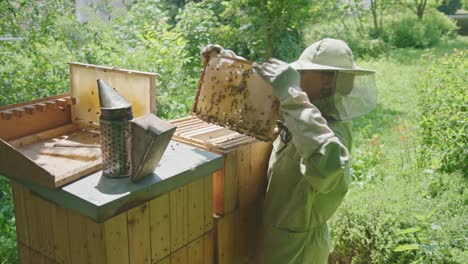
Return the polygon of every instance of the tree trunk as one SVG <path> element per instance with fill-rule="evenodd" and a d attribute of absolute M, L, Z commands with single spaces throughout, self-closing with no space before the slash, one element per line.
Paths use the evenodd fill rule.
<path fill-rule="evenodd" d="M 377 0 L 370 0 L 371 9 L 373 20 L 374 28 L 374 32 L 378 38 L 379 35 L 380 37 L 380 31 L 378 23 L 377 5 Z"/>
<path fill-rule="evenodd" d="M 417 0 L 415 1 L 417 5 L 417 12 L 418 20 L 421 21 L 422 21 L 426 6 L 427 2 L 427 0 L 424 0 L 418 1 Z"/>

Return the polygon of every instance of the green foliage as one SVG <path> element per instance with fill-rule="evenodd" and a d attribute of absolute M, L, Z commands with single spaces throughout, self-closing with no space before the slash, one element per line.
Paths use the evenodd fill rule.
<path fill-rule="evenodd" d="M 409 47 L 424 48 L 432 46 L 438 43 L 443 36 L 453 37 L 457 28 L 454 22 L 449 18 L 439 12 L 434 11 L 427 14 L 422 21 L 419 20 L 413 16 L 403 15 L 401 19 L 394 22 L 389 34 L 390 43 L 396 47 Z"/>
<path fill-rule="evenodd" d="M 424 147 L 422 154 L 422 160 L 426 164 L 432 161 L 443 171 L 450 172 L 459 170 L 468 175 L 468 116 L 466 86 L 468 62 L 468 50 L 460 50 L 437 60 L 429 67 L 422 83 L 418 87 L 418 91 L 421 95 L 418 104 L 421 114 L 421 140 Z"/>
<path fill-rule="evenodd" d="M 18 261 L 16 246 L 16 233 L 14 211 L 12 199 L 12 195 L 10 185 L 8 180 L 4 176 L 0 175 L 0 263 L 17 263 Z"/>
<path fill-rule="evenodd" d="M 440 6 L 437 7 L 437 9 L 447 15 L 450 15 L 455 14 L 456 11 L 462 7 L 462 5 L 461 0 L 443 0 Z"/>
<path fill-rule="evenodd" d="M 344 203 L 330 223 L 333 246 L 332 260 L 351 259 L 353 263 L 465 263 L 468 256 L 465 249 L 468 222 L 466 216 L 468 212 L 465 205 L 467 197 L 466 190 L 466 180 L 460 175 L 449 176 L 429 173 L 423 174 L 417 170 L 411 170 L 412 178 L 393 178 L 373 185 L 371 189 L 361 188 L 354 188 L 347 197 Z M 439 184 L 435 188 L 434 183 Z"/>

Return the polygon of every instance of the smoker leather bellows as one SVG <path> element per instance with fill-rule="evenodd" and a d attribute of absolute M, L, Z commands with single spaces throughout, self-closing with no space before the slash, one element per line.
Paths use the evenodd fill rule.
<path fill-rule="evenodd" d="M 100 123 L 101 140 L 103 171 L 103 175 L 109 177 L 129 177 L 131 173 L 131 128 L 130 121 L 133 117 L 132 113 L 131 104 L 126 100 L 104 81 L 99 79 L 98 81 L 99 99 L 101 108 Z"/>

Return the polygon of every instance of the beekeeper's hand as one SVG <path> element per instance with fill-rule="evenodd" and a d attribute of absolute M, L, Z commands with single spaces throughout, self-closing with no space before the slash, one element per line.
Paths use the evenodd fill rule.
<path fill-rule="evenodd" d="M 207 45 L 201 49 L 201 52 L 202 58 L 205 57 L 206 57 L 213 53 L 221 53 L 224 49 L 223 47 L 217 44 L 209 44 Z"/>
<path fill-rule="evenodd" d="M 300 80 L 300 76 L 298 72 L 289 66 L 289 64 L 278 59 L 270 58 L 267 62 L 261 63 L 254 63 L 253 67 L 258 74 L 264 79 L 272 85 L 274 94 L 281 100 L 283 98 L 288 95 L 289 88 L 292 88 L 300 90 L 299 86 Z"/>
<path fill-rule="evenodd" d="M 209 44 L 207 45 L 201 49 L 202 60 L 207 57 L 214 53 L 215 53 L 228 57 L 230 57 L 242 59 L 244 58 L 240 56 L 238 56 L 231 50 L 227 49 L 225 49 L 221 46 L 217 44 Z"/>

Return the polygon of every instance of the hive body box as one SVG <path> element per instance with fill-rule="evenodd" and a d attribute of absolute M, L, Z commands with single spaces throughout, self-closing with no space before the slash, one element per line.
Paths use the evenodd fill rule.
<path fill-rule="evenodd" d="M 188 184 L 150 200 L 142 203 L 101 223 L 97 222 L 78 213 L 42 198 L 21 184 L 16 183 L 12 184 L 13 189 L 17 230 L 18 247 L 20 263 L 26 264 L 65 263 L 127 264 L 132 263 L 147 264 L 164 264 L 168 263 L 177 264 L 207 264 L 214 263 L 213 242 L 212 195 L 212 176 L 208 175 Z"/>
<path fill-rule="evenodd" d="M 177 126 L 174 136 L 175 140 L 214 152 L 224 156 L 223 170 L 216 172 L 213 176 L 213 187 L 214 211 L 216 215 L 214 222 L 215 242 L 214 247 L 216 262 L 222 264 L 257 263 L 256 254 L 260 241 L 262 222 L 262 207 L 267 181 L 266 177 L 269 157 L 272 147 L 270 142 L 263 142 L 220 126 L 210 124 L 195 117 L 188 117 L 177 120 L 170 121 Z"/>

